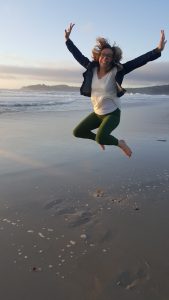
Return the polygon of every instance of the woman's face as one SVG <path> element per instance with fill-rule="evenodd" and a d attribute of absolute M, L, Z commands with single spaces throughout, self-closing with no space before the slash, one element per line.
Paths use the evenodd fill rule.
<path fill-rule="evenodd" d="M 99 58 L 99 62 L 100 66 L 105 68 L 109 67 L 112 62 L 113 58 L 113 53 L 112 49 L 108 48 L 106 48 L 102 50 Z"/>

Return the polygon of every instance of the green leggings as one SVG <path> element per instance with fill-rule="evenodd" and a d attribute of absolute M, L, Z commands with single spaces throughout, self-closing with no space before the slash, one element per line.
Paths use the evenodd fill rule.
<path fill-rule="evenodd" d="M 120 109 L 117 109 L 111 113 L 104 115 L 98 115 L 94 112 L 89 115 L 74 129 L 73 133 L 75 137 L 89 139 L 95 140 L 98 143 L 102 145 L 118 145 L 118 139 L 111 135 L 110 134 L 118 125 L 120 121 L 120 113 L 121 115 Z M 96 134 L 91 131 L 95 129 L 98 128 L 98 130 Z"/>

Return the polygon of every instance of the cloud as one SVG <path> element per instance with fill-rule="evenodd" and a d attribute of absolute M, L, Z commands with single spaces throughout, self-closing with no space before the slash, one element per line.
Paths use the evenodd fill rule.
<path fill-rule="evenodd" d="M 40 66 L 28 66 L 6 65 L 0 65 L 0 78 L 7 81 L 12 82 L 12 80 L 20 82 L 21 87 L 23 79 L 25 85 L 26 81 L 31 82 L 35 81 L 35 85 L 37 82 L 51 82 L 55 84 L 60 83 L 77 85 L 78 86 L 80 85 L 83 79 L 82 73 L 84 72 L 84 69 L 79 67 L 77 68 L 70 67 L 66 68 L 61 68 L 59 64 L 59 68 L 55 67 L 55 64 L 53 67 L 44 65 Z M 169 62 L 154 62 L 146 65 L 132 72 L 126 76 L 122 86 L 145 86 L 165 84 L 169 84 Z"/>
<path fill-rule="evenodd" d="M 29 78 L 27 79 L 41 80 L 50 81 L 69 82 L 80 83 L 82 79 L 82 77 L 80 80 L 80 74 L 82 73 L 80 69 L 73 69 L 67 68 L 69 69 L 57 68 L 37 67 L 30 67 L 7 65 L 8 66 L 2 65 L 0 65 L 0 78 L 19 78 L 23 78 L 23 76 Z"/>
<path fill-rule="evenodd" d="M 125 80 L 123 84 L 134 85 L 156 85 L 169 84 L 169 62 L 155 62 L 157 63 L 152 62 L 134 71 L 127 75 L 126 74 Z"/>

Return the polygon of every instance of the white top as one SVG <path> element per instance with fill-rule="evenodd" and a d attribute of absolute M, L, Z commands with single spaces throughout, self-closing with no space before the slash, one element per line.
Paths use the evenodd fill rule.
<path fill-rule="evenodd" d="M 121 102 L 119 97 L 117 97 L 117 90 L 115 78 L 117 72 L 117 68 L 115 66 L 113 69 L 100 79 L 98 77 L 97 72 L 97 68 L 94 68 L 93 73 L 92 86 L 91 99 L 93 106 L 94 112 L 99 115 L 104 115 L 110 113 L 114 111 L 118 108 L 120 109 L 121 107 Z"/>

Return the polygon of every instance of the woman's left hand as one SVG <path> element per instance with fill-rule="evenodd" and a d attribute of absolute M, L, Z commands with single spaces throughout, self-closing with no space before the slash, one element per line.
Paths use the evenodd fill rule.
<path fill-rule="evenodd" d="M 165 47 L 165 45 L 167 42 L 167 40 L 165 40 L 165 35 L 164 30 L 161 30 L 160 36 L 160 40 L 158 46 L 157 47 L 159 51 L 163 51 Z"/>
<path fill-rule="evenodd" d="M 68 40 L 72 30 L 75 24 L 71 23 L 70 24 L 68 28 L 69 29 L 65 29 L 65 36 L 66 42 Z"/>

